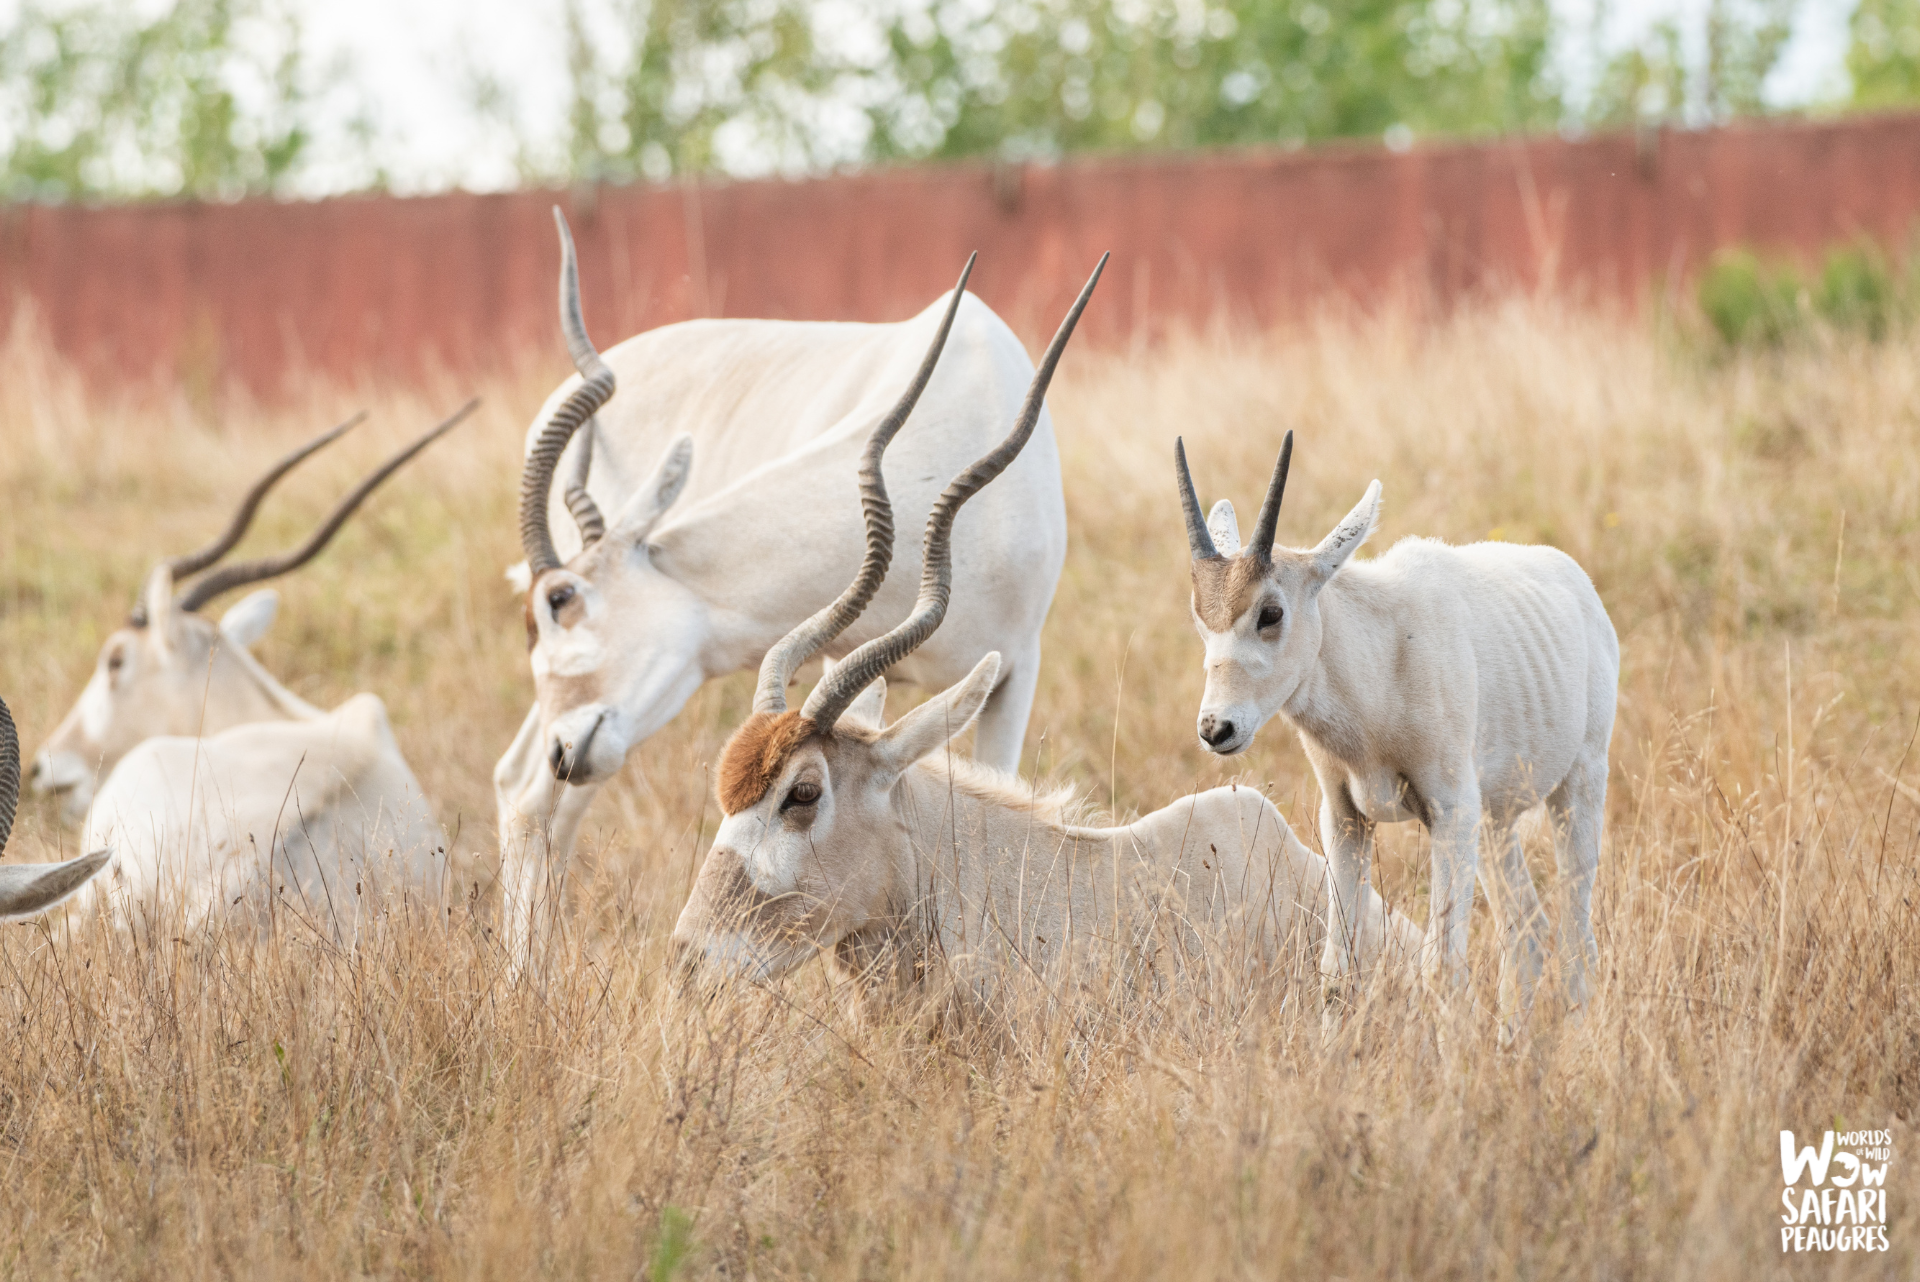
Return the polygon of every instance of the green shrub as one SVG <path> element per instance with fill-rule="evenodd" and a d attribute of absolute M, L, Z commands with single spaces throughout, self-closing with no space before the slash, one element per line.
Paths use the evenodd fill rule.
<path fill-rule="evenodd" d="M 1887 336 L 1906 315 L 1913 292 L 1882 249 L 1870 242 L 1862 241 L 1828 250 L 1814 279 L 1808 282 L 1791 262 L 1766 262 L 1748 250 L 1727 250 L 1715 255 L 1700 279 L 1696 293 L 1701 311 L 1723 344 L 1729 347 L 1776 347 L 1807 334 L 1816 321 L 1838 332 L 1860 334 L 1877 341 Z"/>
<path fill-rule="evenodd" d="M 1791 266 L 1768 266 L 1747 250 L 1733 250 L 1717 253 L 1702 276 L 1697 290 L 1701 311 L 1727 346 L 1777 346 L 1804 327 L 1803 295 L 1806 289 Z"/>
<path fill-rule="evenodd" d="M 1837 248 L 1827 253 L 1813 304 L 1822 318 L 1839 330 L 1864 333 L 1876 341 L 1885 337 L 1896 318 L 1903 292 L 1884 253 L 1870 243 Z"/>

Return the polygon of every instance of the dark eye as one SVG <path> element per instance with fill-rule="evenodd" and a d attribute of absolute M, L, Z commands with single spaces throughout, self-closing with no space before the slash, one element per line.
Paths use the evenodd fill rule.
<path fill-rule="evenodd" d="M 570 583 L 556 588 L 548 593 L 547 601 L 551 610 L 556 613 L 572 600 L 575 595 L 575 589 Z"/>
<path fill-rule="evenodd" d="M 1278 625 L 1282 618 L 1282 609 L 1276 604 L 1269 603 L 1262 606 L 1257 622 L 1257 629 L 1263 632 Z"/>
<path fill-rule="evenodd" d="M 808 806 L 817 802 L 822 792 L 818 784 L 810 781 L 801 781 L 793 786 L 783 800 L 781 806 L 782 811 L 798 806 Z"/>
<path fill-rule="evenodd" d="M 109 675 L 116 675 L 124 665 L 125 659 L 123 651 L 116 649 L 107 658 L 106 668 Z"/>

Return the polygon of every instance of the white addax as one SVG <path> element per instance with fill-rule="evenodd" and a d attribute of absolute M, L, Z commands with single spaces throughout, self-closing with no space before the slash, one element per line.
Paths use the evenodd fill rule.
<path fill-rule="evenodd" d="M 945 489 L 928 524 L 919 597 L 908 620 L 831 667 L 800 710 L 788 710 L 784 691 L 792 672 L 848 628 L 881 586 L 891 541 L 887 494 L 875 481 L 887 434 L 875 433 L 862 475 L 861 506 L 883 529 L 869 534 L 869 557 L 844 595 L 768 651 L 751 716 L 728 742 L 717 779 L 724 817 L 673 934 L 685 961 L 697 968 L 761 980 L 824 953 L 869 991 L 913 989 L 938 969 L 954 996 L 994 1009 L 1031 977 L 1055 992 L 1064 968 L 1119 961 L 1125 984 L 1164 986 L 1195 958 L 1222 959 L 1219 944 L 1242 944 L 1255 962 L 1273 962 L 1289 949 L 1319 949 L 1326 865 L 1296 840 L 1275 808 L 1251 788 L 1220 788 L 1181 801 L 1124 827 L 1078 827 L 1063 795 L 1037 795 L 1018 779 L 944 751 L 977 717 L 999 680 L 1000 656 L 990 653 L 961 681 L 889 725 L 882 725 L 886 670 L 937 633 L 953 583 L 948 536 L 960 506 L 1008 466 L 1030 435 L 1049 377 L 1095 282 L 1089 282 L 1047 354 L 1012 435 Z M 1369 896 L 1359 946 L 1366 957 L 1419 945 L 1418 931 Z"/>
<path fill-rule="evenodd" d="M 73 895 L 104 866 L 111 852 L 102 850 L 71 860 L 52 864 L 0 865 L 0 922 L 17 921 L 45 911 Z M 0 855 L 4 852 L 10 836 L 20 790 L 20 756 L 16 729 L 6 704 L 0 700 Z"/>
<path fill-rule="evenodd" d="M 859 560 L 862 533 L 852 494 L 853 464 L 876 421 L 915 420 L 887 464 L 888 480 L 903 497 L 928 506 L 943 480 L 999 437 L 1034 369 L 1010 329 L 963 286 L 913 319 L 891 325 L 705 319 L 662 327 L 597 354 L 583 329 L 572 240 L 562 219 L 561 325 L 581 376 L 556 390 L 529 433 L 519 518 L 529 577 L 525 616 L 537 700 L 495 771 L 508 938 L 527 941 L 537 900 L 555 888 L 596 791 L 710 679 L 757 665 L 792 620 L 831 598 Z M 960 679 L 991 649 L 1006 656 L 979 723 L 975 754 L 997 767 L 1016 767 L 1038 675 L 1041 630 L 1065 556 L 1066 528 L 1057 450 L 1043 411 L 1030 450 L 955 533 L 963 623 L 899 665 L 894 676 L 933 689 Z M 875 614 L 898 619 L 912 603 L 905 588 L 882 591 Z M 841 655 L 879 630 L 857 625 L 827 651 Z M 565 453 L 567 482 L 554 486 Z"/>
<path fill-rule="evenodd" d="M 83 846 L 112 846 L 112 871 L 96 884 L 129 913 L 163 893 L 196 920 L 214 907 L 268 889 L 324 933 L 345 940 L 376 898 L 399 889 L 440 890 L 440 836 L 429 806 L 395 741 L 380 699 L 358 694 L 330 712 L 316 708 L 279 683 L 249 652 L 276 616 L 278 597 L 270 588 L 251 593 L 213 625 L 196 611 L 220 593 L 286 573 L 315 556 L 367 495 L 398 468 L 472 412 L 471 403 L 364 479 L 302 545 L 280 556 L 214 567 L 242 538 L 267 490 L 293 466 L 359 421 L 358 417 L 297 450 L 266 473 L 243 500 L 228 530 L 206 549 L 156 565 L 127 624 L 110 635 L 77 704 L 35 757 L 34 788 L 63 796 L 69 814 L 84 813 Z M 176 598 L 175 580 L 209 570 Z"/>
<path fill-rule="evenodd" d="M 409 890 L 435 902 L 443 889 L 442 837 L 425 797 L 397 745 L 379 697 L 360 693 L 329 711 L 297 720 L 250 723 L 206 738 L 168 735 L 148 739 L 127 754 L 98 791 L 83 826 L 82 846 L 110 845 L 115 853 L 113 872 L 99 883 L 118 907 L 132 911 L 160 901 L 179 908 L 189 926 L 222 907 L 246 900 L 254 912 L 297 914 L 318 934 L 343 943 L 352 940 L 367 917 Z"/>
<path fill-rule="evenodd" d="M 1349 561 L 1377 523 L 1381 484 L 1374 480 L 1361 501 L 1316 548 L 1300 551 L 1273 546 L 1293 441 L 1288 432 L 1251 540 L 1242 548 L 1232 506 L 1222 500 L 1204 522 L 1182 447 L 1176 443 L 1176 466 L 1193 560 L 1193 617 L 1205 647 L 1205 687 L 1197 728 L 1204 745 L 1223 756 L 1242 752 L 1276 712 L 1298 731 L 1322 791 L 1321 833 L 1332 864 L 1332 921 L 1350 922 L 1370 857 L 1375 823 L 1418 819 L 1433 839 L 1426 966 L 1456 984 L 1464 980 L 1468 924 L 1477 873 L 1497 910 L 1503 941 L 1500 1005 L 1508 1032 L 1529 1005 L 1542 968 L 1546 919 L 1513 828 L 1516 818 L 1544 801 L 1552 823 L 1559 874 L 1560 959 L 1566 1001 L 1585 1003 L 1597 950 L 1591 922 L 1592 889 L 1598 867 L 1619 666 L 1617 637 L 1591 580 L 1574 560 L 1553 548 L 1481 543 L 1462 547 L 1411 537 L 1371 561 Z M 1331 932 L 1320 965 L 1332 999 L 1357 966 L 1349 931 Z M 1479 862 L 1483 836 L 1492 857 Z"/>
<path fill-rule="evenodd" d="M 1221 787 L 1187 797 L 1122 827 L 1083 826 L 1069 794 L 1037 792 L 1020 779 L 942 751 L 971 724 L 996 676 L 997 656 L 989 654 L 970 677 L 890 724 L 881 723 L 885 680 L 875 680 L 831 728 L 791 745 L 777 762 L 760 797 L 724 818 L 673 932 L 684 961 L 748 979 L 769 979 L 820 955 L 869 994 L 903 996 L 937 975 L 945 992 L 988 1012 L 1007 1004 L 1029 975 L 1057 993 L 1066 973 L 1131 960 L 1133 986 L 1178 984 L 1192 963 L 1270 966 L 1298 957 L 1309 965 L 1324 945 L 1328 865 L 1300 842 L 1276 808 L 1252 787 Z M 1418 927 L 1367 888 L 1362 891 L 1356 952 L 1365 965 L 1386 957 L 1413 962 L 1423 941 Z"/>

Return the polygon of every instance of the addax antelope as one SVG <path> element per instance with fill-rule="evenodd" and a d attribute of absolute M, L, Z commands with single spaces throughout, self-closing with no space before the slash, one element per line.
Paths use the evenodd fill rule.
<path fill-rule="evenodd" d="M 271 589 L 258 590 L 227 611 L 216 627 L 198 610 L 222 593 L 288 573 L 316 556 L 366 497 L 395 471 L 472 412 L 473 402 L 404 449 L 363 480 L 301 545 L 279 556 L 217 566 L 242 538 L 267 491 L 294 466 L 354 425 L 356 417 L 276 463 L 246 494 L 227 530 L 209 546 L 155 566 L 126 625 L 109 637 L 77 704 L 35 759 L 34 785 L 85 809 L 84 844 L 113 846 L 112 872 L 99 883 L 130 905 L 166 889 L 178 891 L 192 916 L 270 881 L 338 935 L 376 890 L 438 885 L 439 836 L 427 802 L 396 744 L 381 700 L 363 692 L 327 713 L 301 699 L 267 672 L 248 651 L 273 620 L 279 599 Z M 175 583 L 205 571 L 177 596 Z"/>
<path fill-rule="evenodd" d="M 1064 795 L 1040 796 L 1015 777 L 942 751 L 979 715 L 1000 676 L 1000 655 L 989 652 L 961 681 L 889 725 L 883 724 L 884 673 L 936 636 L 956 587 L 950 535 L 962 505 L 1008 467 L 1031 437 L 1052 372 L 1100 273 L 1096 269 L 1043 359 L 1009 437 L 946 486 L 927 524 L 918 597 L 907 620 L 834 664 L 797 711 L 788 708 L 784 691 L 794 671 L 845 631 L 878 594 L 891 541 L 890 507 L 877 463 L 888 437 L 876 432 L 860 479 L 861 503 L 870 523 L 867 560 L 841 599 L 788 634 L 763 660 L 752 714 L 725 746 L 716 782 L 724 816 L 673 934 L 686 963 L 760 980 L 824 953 L 866 991 L 886 994 L 922 984 L 943 958 L 948 995 L 975 1006 L 995 1007 L 1023 974 L 1051 983 L 1063 966 L 1086 963 L 1098 948 L 1119 943 L 1136 960 L 1166 955 L 1161 944 L 1216 943 L 1229 932 L 1269 962 L 1286 947 L 1318 946 L 1325 865 L 1297 841 L 1275 808 L 1252 788 L 1221 788 L 1183 800 L 1120 828 L 1077 827 Z M 1413 926 L 1371 898 L 1360 946 L 1370 953 L 1418 944 Z M 1133 981 L 1154 983 L 1168 976 L 1135 972 Z"/>
<path fill-rule="evenodd" d="M 15 921 L 45 911 L 75 893 L 105 865 L 110 852 L 102 850 L 68 861 L 51 864 L 23 865 L 0 865 L 0 922 Z M 12 830 L 21 784 L 19 745 L 15 726 L 5 702 L 0 700 L 0 854 L 3 854 Z"/>
<path fill-rule="evenodd" d="M 830 599 L 857 563 L 862 536 L 849 478 L 874 423 L 914 415 L 916 427 L 886 461 L 891 485 L 916 503 L 931 503 L 936 485 L 992 443 L 1017 408 L 1034 368 L 1018 338 L 964 286 L 911 320 L 892 324 L 701 320 L 660 327 L 598 355 L 583 328 L 573 242 L 556 210 L 562 250 L 561 325 L 580 375 L 555 392 L 528 433 L 520 518 L 529 579 L 525 616 L 537 700 L 495 771 L 509 938 L 525 939 L 539 889 L 556 885 L 591 800 L 641 743 L 665 725 L 706 680 L 756 665 L 794 619 Z M 966 571 L 958 599 L 965 621 L 901 662 L 895 676 L 934 689 L 959 679 L 990 649 L 1005 656 L 980 719 L 975 754 L 1003 769 L 1017 765 L 1040 662 L 1040 634 L 1065 556 L 1066 528 L 1057 450 L 1043 409 L 1029 450 L 955 532 L 955 559 Z M 886 618 L 904 615 L 912 601 L 904 589 L 882 588 L 874 609 Z M 825 649 L 835 657 L 872 638 L 878 629 L 857 623 Z"/>
<path fill-rule="evenodd" d="M 1575 1007 L 1587 1000 L 1595 949 L 1590 900 L 1599 860 L 1619 666 L 1616 632 L 1590 579 L 1573 559 L 1556 549 L 1489 542 L 1460 547 L 1409 537 L 1370 562 L 1350 560 L 1377 524 L 1381 487 L 1376 479 L 1349 514 L 1312 550 L 1275 548 L 1276 530 L 1293 447 L 1287 433 L 1250 541 L 1243 547 L 1231 504 L 1222 500 L 1204 520 L 1181 443 L 1175 443 L 1176 470 L 1192 557 L 1192 615 L 1204 645 L 1205 685 L 1197 729 L 1204 746 L 1224 756 L 1242 752 L 1276 712 L 1299 733 L 1322 792 L 1321 834 L 1332 863 L 1330 910 L 1334 924 L 1352 922 L 1377 823 L 1418 819 L 1432 834 L 1432 868 L 1425 964 L 1455 985 L 1464 980 L 1468 924 L 1477 872 L 1497 910 L 1503 941 L 1500 1005 L 1507 1032 L 1528 1006 L 1543 965 L 1545 918 L 1513 827 L 1516 818 L 1544 801 L 1554 830 L 1562 900 L 1559 916 L 1564 997 Z M 1341 987 L 1356 968 L 1351 928 L 1328 935 L 1321 964 L 1334 1016 Z M 1483 835 L 1493 857 L 1478 862 Z"/>

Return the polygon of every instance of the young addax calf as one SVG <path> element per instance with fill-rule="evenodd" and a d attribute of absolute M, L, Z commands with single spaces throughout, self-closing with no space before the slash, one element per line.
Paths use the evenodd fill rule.
<path fill-rule="evenodd" d="M 1278 712 L 1298 731 L 1322 790 L 1321 833 L 1332 862 L 1332 922 L 1352 922 L 1377 823 L 1418 819 L 1432 834 L 1432 870 L 1425 964 L 1457 984 L 1464 980 L 1467 934 L 1484 814 L 1493 857 L 1483 876 L 1498 913 L 1504 942 L 1500 1004 L 1509 1029 L 1529 1003 L 1542 966 L 1544 916 L 1512 823 L 1544 800 L 1554 829 L 1561 888 L 1561 963 L 1568 1002 L 1584 1003 L 1597 950 L 1591 924 L 1591 892 L 1598 865 L 1619 664 L 1616 634 L 1591 581 L 1574 560 L 1553 548 L 1483 543 L 1456 548 L 1431 539 L 1405 538 L 1377 560 L 1349 562 L 1377 523 L 1381 484 L 1374 480 L 1361 501 L 1316 548 L 1300 551 L 1273 546 L 1293 441 L 1288 432 L 1251 540 L 1243 548 L 1231 505 L 1222 500 L 1204 522 L 1181 444 L 1176 444 L 1176 467 L 1192 555 L 1193 617 L 1205 646 L 1205 688 L 1197 729 L 1204 746 L 1224 756 L 1244 752 L 1263 723 Z M 1328 935 L 1320 966 L 1331 998 L 1357 967 L 1350 928 Z"/>
<path fill-rule="evenodd" d="M 1063 796 L 1039 796 L 1017 779 L 942 751 L 976 719 L 999 675 L 1000 656 L 989 652 L 964 679 L 888 726 L 881 723 L 885 670 L 931 636 L 944 616 L 951 575 L 949 535 L 958 508 L 1011 462 L 1032 431 L 1052 371 L 1099 274 L 1097 269 L 1044 357 L 1012 435 L 944 491 L 927 525 L 920 598 L 906 622 L 832 666 L 797 713 L 786 708 L 784 689 L 791 673 L 859 615 L 883 576 L 892 523 L 875 461 L 886 439 L 870 441 L 861 497 L 869 522 L 869 558 L 848 592 L 773 648 L 763 665 L 753 715 L 730 740 L 721 759 L 717 786 L 725 816 L 673 934 L 688 962 L 757 979 L 782 973 L 824 951 L 868 989 L 908 989 L 942 959 L 956 996 L 992 1007 L 1027 976 L 1047 982 L 1064 967 L 1091 961 L 1096 949 L 1118 947 L 1133 983 L 1164 980 L 1158 959 L 1235 941 L 1269 962 L 1287 947 L 1318 947 L 1325 864 L 1297 841 L 1273 806 L 1252 789 L 1221 788 L 1183 800 L 1127 826 L 1075 827 Z M 1368 897 L 1358 946 L 1370 958 L 1395 940 L 1410 953 L 1420 940 L 1413 926 Z"/>
<path fill-rule="evenodd" d="M 110 851 L 100 850 L 73 860 L 52 864 L 24 865 L 0 865 L 0 922 L 16 921 L 55 906 L 89 881 L 106 864 Z M 20 788 L 20 756 L 16 729 L 4 701 L 0 701 L 0 854 L 4 853 L 15 815 Z"/>

